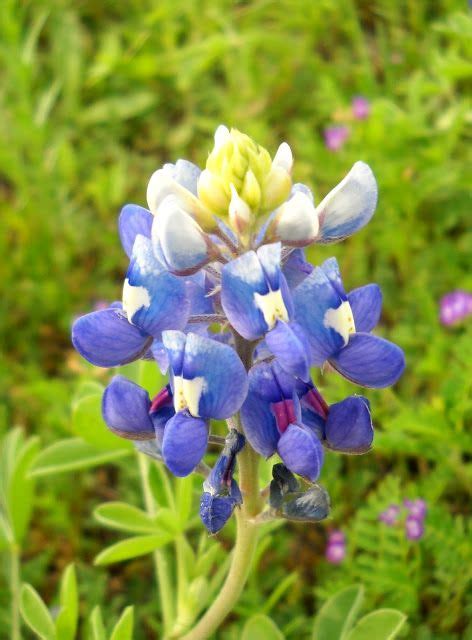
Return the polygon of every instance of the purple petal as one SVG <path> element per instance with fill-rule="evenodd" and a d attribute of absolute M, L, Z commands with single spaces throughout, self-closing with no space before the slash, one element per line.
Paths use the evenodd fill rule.
<path fill-rule="evenodd" d="M 274 329 L 268 332 L 265 339 L 267 345 L 270 350 L 276 357 L 281 366 L 288 372 L 304 381 L 308 381 L 310 376 L 309 371 L 309 345 L 308 340 L 300 326 L 296 323 L 292 323 L 288 324 L 279 320 Z"/>
<path fill-rule="evenodd" d="M 339 373 L 353 382 L 362 386 L 376 388 L 386 387 L 395 383 L 403 373 L 405 362 L 403 351 L 396 345 L 384 339 L 365 333 L 356 333 L 350 337 L 348 345 L 331 358 L 330 362 Z"/>
<path fill-rule="evenodd" d="M 183 477 L 189 475 L 201 461 L 206 450 L 208 438 L 208 425 L 204 420 L 190 416 L 187 412 L 180 412 L 170 419 L 166 426 L 162 443 L 162 452 L 165 463 L 171 472 L 178 477 Z"/>
<path fill-rule="evenodd" d="M 322 445 L 314 433 L 309 429 L 303 425 L 291 424 L 281 436 L 278 443 L 278 452 L 284 463 L 292 472 L 302 476 L 314 482 L 319 476 L 323 462 L 324 453 Z"/>
<path fill-rule="evenodd" d="M 293 289 L 299 285 L 313 270 L 314 268 L 305 258 L 304 249 L 295 249 L 290 255 L 283 267 L 282 271 L 290 288 Z"/>
<path fill-rule="evenodd" d="M 329 448 L 346 453 L 363 453 L 369 450 L 371 446 L 373 438 L 373 429 L 369 404 L 368 400 L 360 396 L 352 396 L 338 403 L 331 405 L 325 427 L 325 433 L 326 443 Z"/>
<path fill-rule="evenodd" d="M 235 500 L 230 496 L 215 496 L 208 492 L 204 492 L 201 497 L 200 506 L 200 516 L 204 525 L 211 534 L 215 534 L 222 529 L 232 514 L 236 504 Z"/>
<path fill-rule="evenodd" d="M 133 440 L 149 440 L 155 438 L 155 432 L 152 420 L 149 415 L 149 411 L 151 403 L 148 393 L 138 385 L 121 376 L 115 376 L 105 390 L 102 401 L 102 413 L 107 426 L 116 434 L 121 437 Z"/>
<path fill-rule="evenodd" d="M 145 353 L 152 339 L 136 327 L 129 323 L 123 312 L 118 309 L 107 309 L 98 311 L 82 316 L 75 321 L 72 328 L 72 342 L 76 350 L 87 360 L 96 366 L 111 367 L 122 365 L 135 360 Z"/>
<path fill-rule="evenodd" d="M 351 307 L 357 332 L 369 332 L 373 330 L 378 323 L 380 318 L 382 305 L 382 293 L 379 286 L 375 284 L 370 284 L 357 288 L 350 292 L 347 297 Z"/>
<path fill-rule="evenodd" d="M 129 204 L 122 208 L 118 221 L 119 235 L 124 249 L 127 255 L 131 258 L 134 243 L 137 235 L 142 235 L 150 239 L 152 224 L 154 218 L 150 211 L 137 205 Z"/>

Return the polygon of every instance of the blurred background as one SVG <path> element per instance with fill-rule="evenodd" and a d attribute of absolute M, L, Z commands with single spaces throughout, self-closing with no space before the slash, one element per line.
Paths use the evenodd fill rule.
<path fill-rule="evenodd" d="M 325 0 L 183 1 L 2 0 L 0 11 L 0 104 L 1 292 L 0 431 L 3 447 L 1 475 L 11 477 L 11 452 L 30 442 L 29 456 L 81 432 L 70 405 L 82 383 L 104 384 L 111 373 L 90 367 L 71 349 L 70 326 L 74 316 L 119 297 L 127 260 L 118 241 L 116 222 L 120 208 L 128 201 L 144 205 L 148 178 L 162 163 L 183 157 L 204 165 L 217 124 L 238 127 L 274 153 L 282 139 L 290 143 L 295 157 L 294 179 L 311 185 L 318 202 L 360 158 L 370 164 L 379 182 L 379 206 L 369 226 L 339 246 L 309 249 L 315 264 L 334 254 L 339 259 L 347 290 L 368 282 L 379 282 L 385 295 L 380 333 L 404 347 L 408 370 L 394 389 L 368 392 L 377 428 L 374 452 L 362 457 L 328 456 L 321 480 L 332 496 L 332 519 L 318 526 L 287 524 L 275 531 L 234 617 L 218 638 L 238 638 L 240 619 L 259 609 L 273 616 L 289 638 L 303 638 L 307 622 L 325 598 L 343 586 L 358 582 L 366 586 L 366 607 L 395 606 L 409 615 L 407 637 L 417 640 L 458 640 L 472 637 L 472 547 L 469 521 L 472 486 L 472 316 L 440 319 L 440 299 L 453 290 L 472 292 L 470 204 L 470 155 L 472 19 L 466 0 Z M 106 569 L 93 566 L 93 557 L 117 535 L 100 527 L 90 514 L 99 502 L 121 498 L 139 506 L 142 500 L 134 460 L 108 461 L 104 443 L 80 471 L 28 476 L 14 497 L 25 511 L 17 531 L 21 544 L 21 579 L 33 584 L 47 602 L 54 598 L 62 569 L 74 559 L 78 570 L 83 611 L 101 602 L 105 617 L 116 617 L 125 604 L 138 604 L 136 639 L 154 638 L 159 613 L 148 592 L 152 566 L 148 556 Z M 389 505 L 420 498 L 426 501 L 427 513 L 419 539 L 408 539 L 401 518 L 391 525 L 378 519 Z M 0 580 L 0 638 L 9 637 L 9 584 L 7 570 Z M 338 563 L 325 556 L 327 539 L 335 528 L 345 534 L 345 553 Z M 353 388 L 333 375 L 323 378 L 324 395 L 332 402 Z M 0 535 L 0 549 L 7 555 L 7 534 Z M 273 587 L 285 585 L 274 598 Z"/>

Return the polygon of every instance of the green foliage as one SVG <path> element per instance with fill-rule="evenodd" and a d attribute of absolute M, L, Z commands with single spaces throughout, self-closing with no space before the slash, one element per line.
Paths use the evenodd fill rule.
<path fill-rule="evenodd" d="M 53 620 L 46 606 L 39 595 L 31 585 L 24 584 L 21 593 L 21 613 L 26 623 L 37 636 L 42 640 L 56 640 L 56 632 Z"/>
<path fill-rule="evenodd" d="M 248 619 L 243 629 L 242 633 L 241 640 L 258 640 L 262 638 L 269 640 L 284 640 L 284 636 L 280 631 L 272 620 L 266 616 L 258 614 Z"/>

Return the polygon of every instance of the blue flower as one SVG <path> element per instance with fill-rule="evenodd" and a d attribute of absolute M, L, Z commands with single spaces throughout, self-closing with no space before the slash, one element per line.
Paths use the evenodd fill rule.
<path fill-rule="evenodd" d="M 244 446 L 245 442 L 244 436 L 233 428 L 226 437 L 224 449 L 203 485 L 204 491 L 201 497 L 200 508 L 200 518 L 210 533 L 214 534 L 220 531 L 232 514 L 235 506 L 242 503 L 242 496 L 237 483 L 233 478 L 236 456 Z"/>
<path fill-rule="evenodd" d="M 247 397 L 241 409 L 241 415 L 246 436 L 254 449 L 263 456 L 268 457 L 277 452 L 285 464 L 291 471 L 314 481 L 319 475 L 323 461 L 323 446 L 344 453 L 362 453 L 370 448 L 373 437 L 373 430 L 369 402 L 361 396 L 352 396 L 338 403 L 328 406 L 311 381 L 307 384 L 295 379 L 281 368 L 277 361 L 259 363 L 253 366 L 249 373 L 249 389 Z"/>
<path fill-rule="evenodd" d="M 296 323 L 291 321 L 293 314 L 293 305 L 288 285 L 280 267 L 281 255 L 281 247 L 280 243 L 261 246 L 257 251 L 250 251 L 233 260 L 224 266 L 222 272 L 222 282 L 221 301 L 225 314 L 232 325 L 246 340 L 255 340 L 265 336 L 265 342 L 270 351 L 276 356 L 287 371 L 305 380 L 309 378 L 308 342 L 303 331 Z"/>
<path fill-rule="evenodd" d="M 340 276 L 338 264 L 335 258 L 330 258 L 323 263 L 321 267 L 316 267 L 296 288 L 293 292 L 295 319 L 304 330 L 309 340 L 312 364 L 321 365 L 327 360 L 340 373 L 353 382 L 366 387 L 386 387 L 396 382 L 403 372 L 405 365 L 403 351 L 396 345 L 384 339 L 370 334 L 380 318 L 382 296 L 379 287 L 372 283 L 346 294 Z"/>
<path fill-rule="evenodd" d="M 209 419 L 226 419 L 238 411 L 247 393 L 247 378 L 245 370 L 235 351 L 230 347 L 208 338 L 191 333 L 187 335 L 178 331 L 164 331 L 163 341 L 170 363 L 171 385 L 158 394 L 152 403 L 147 393 L 139 386 L 120 376 L 115 377 L 105 391 L 102 407 L 104 420 L 112 431 L 121 437 L 136 440 L 156 438 L 167 466 L 177 476 L 187 476 L 199 464 L 206 450 L 208 438 Z"/>

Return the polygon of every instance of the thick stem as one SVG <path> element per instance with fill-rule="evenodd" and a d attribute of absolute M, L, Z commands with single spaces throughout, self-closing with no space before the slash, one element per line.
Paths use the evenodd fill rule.
<path fill-rule="evenodd" d="M 10 554 L 10 581 L 11 603 L 11 640 L 21 640 L 20 623 L 20 554 L 16 544 L 13 544 Z"/>
<path fill-rule="evenodd" d="M 258 456 L 247 441 L 245 446 L 238 456 L 239 483 L 243 498 L 242 508 L 236 512 L 237 524 L 236 542 L 233 550 L 230 568 L 223 586 L 218 595 L 208 610 L 192 630 L 183 636 L 181 640 L 207 640 L 221 624 L 234 607 L 241 594 L 248 577 L 257 541 L 258 527 L 253 518 L 261 511 L 262 503 L 259 491 L 258 474 Z M 235 334 L 237 352 L 248 371 L 251 365 L 254 344 L 242 339 L 239 335 Z M 234 420 L 234 425 L 239 431 L 244 432 L 238 415 Z"/>
<path fill-rule="evenodd" d="M 153 554 L 156 578 L 161 604 L 164 638 L 168 636 L 171 630 L 174 618 L 173 586 L 171 581 L 169 563 L 165 550 L 156 550 Z M 155 515 L 156 511 L 156 506 L 149 483 L 148 475 L 150 461 L 146 455 L 138 453 L 138 459 L 142 485 L 144 500 L 147 512 L 151 515 Z"/>

